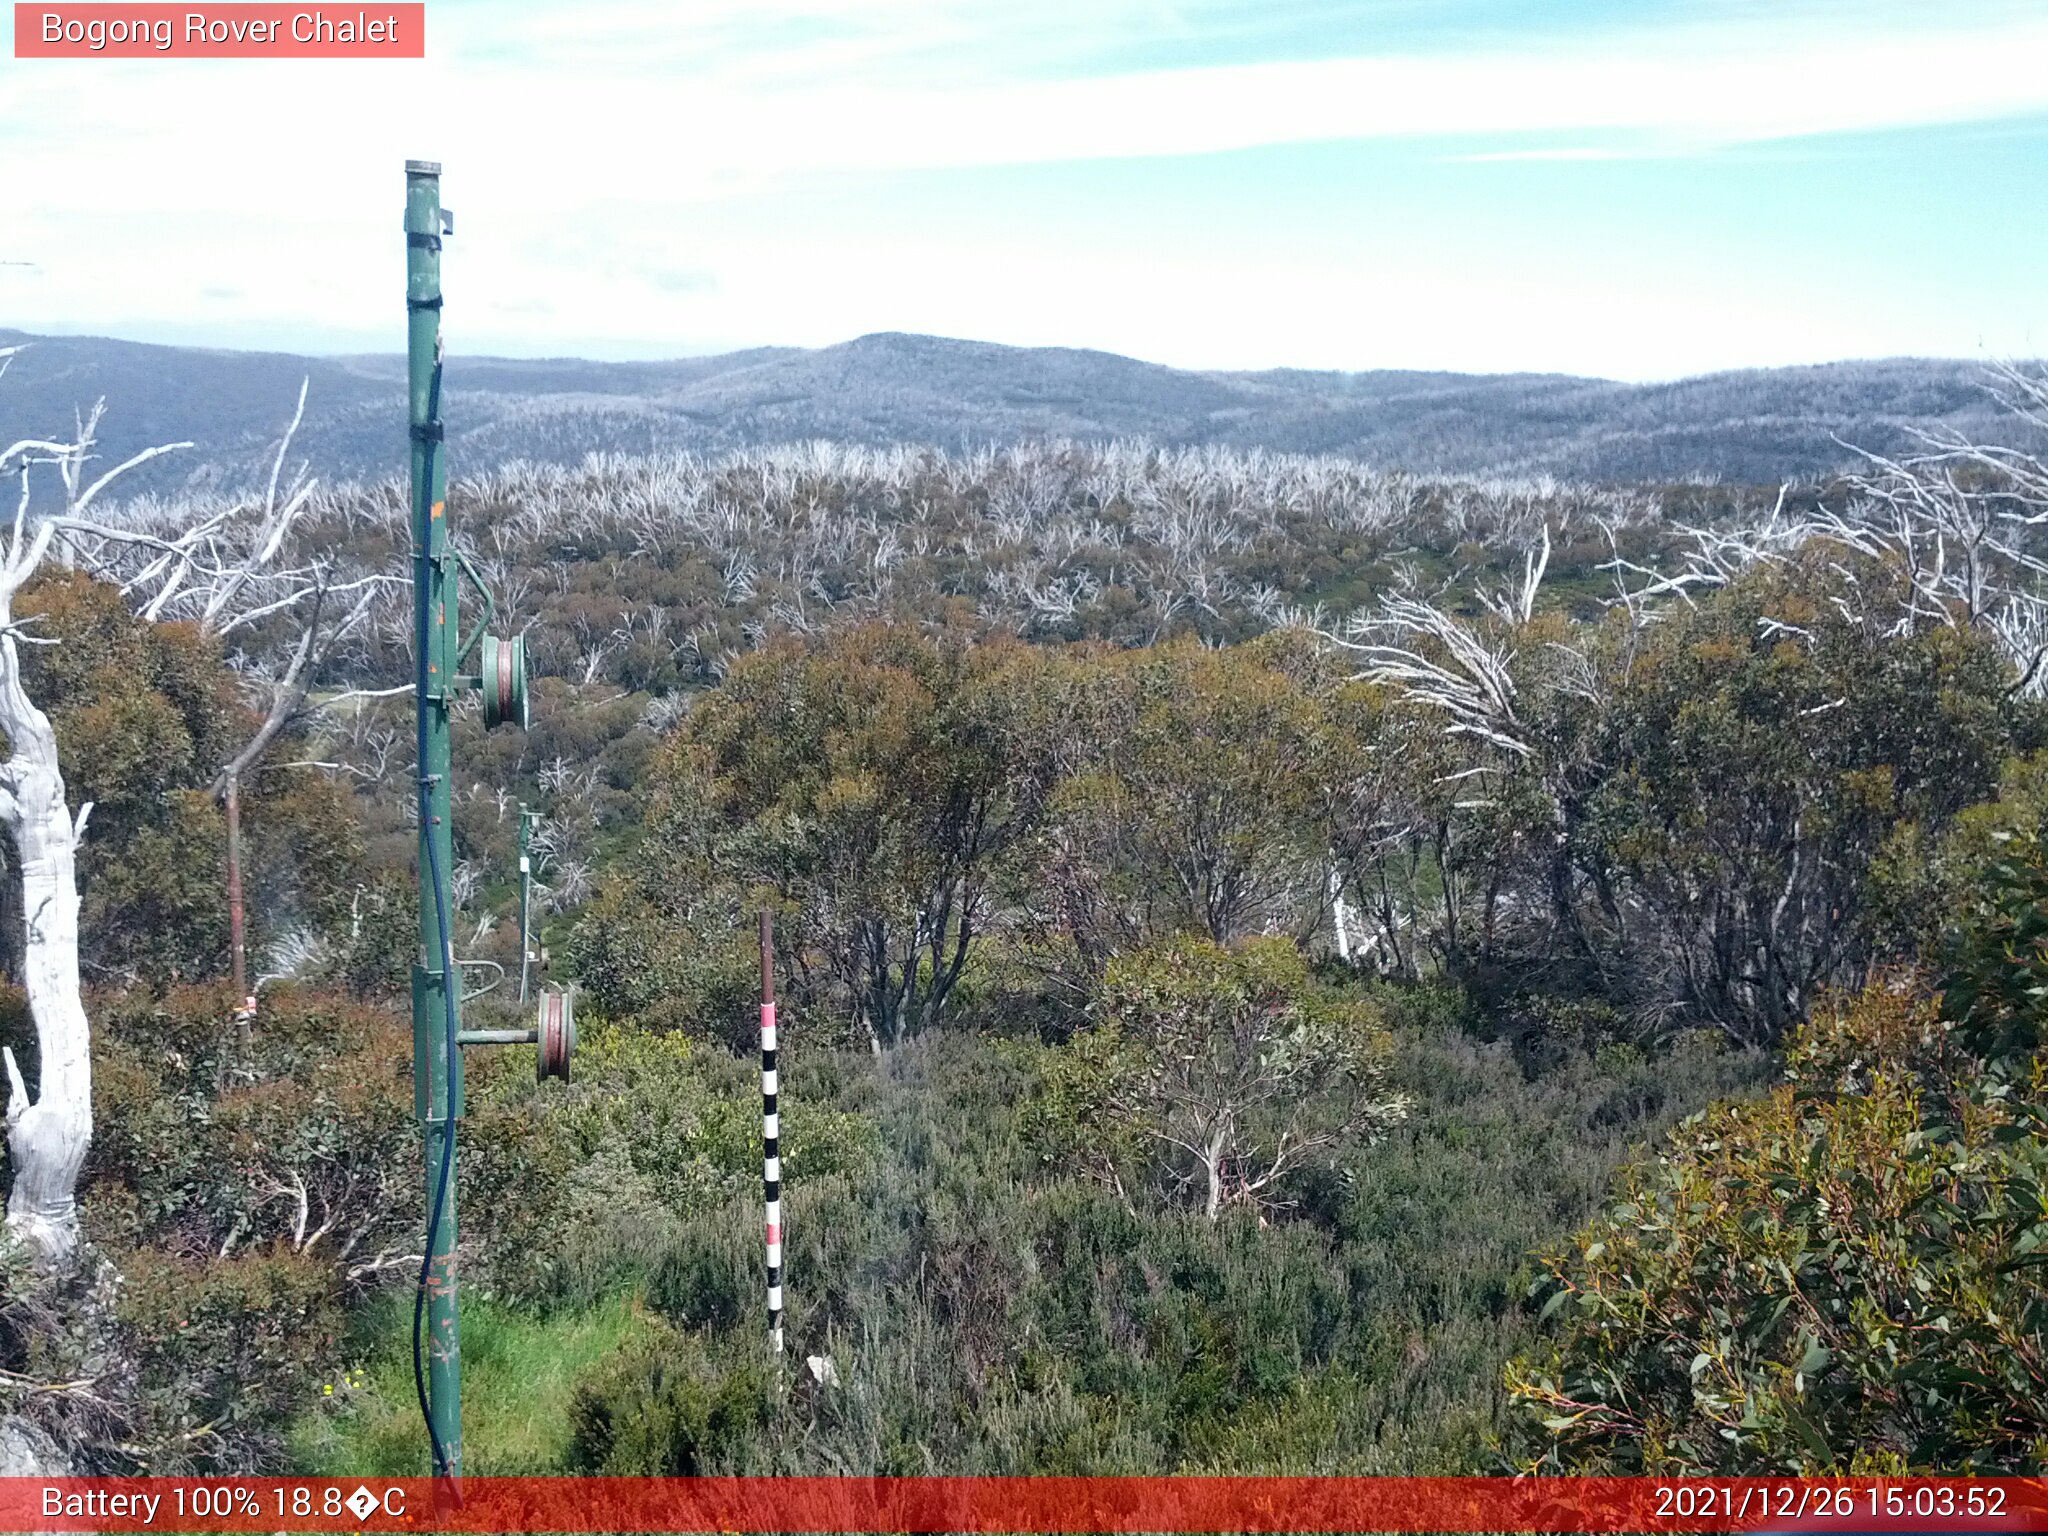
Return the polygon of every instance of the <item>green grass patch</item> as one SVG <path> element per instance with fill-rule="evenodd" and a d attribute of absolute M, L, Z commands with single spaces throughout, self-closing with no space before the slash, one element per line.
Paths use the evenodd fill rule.
<path fill-rule="evenodd" d="M 636 1292 L 624 1292 L 584 1309 L 537 1316 L 483 1300 L 466 1302 L 462 1313 L 464 1470 L 474 1475 L 535 1475 L 561 1471 L 569 1440 L 568 1409 L 575 1385 L 586 1370 L 613 1354 L 649 1324 Z M 304 1475 L 351 1477 L 425 1475 L 430 1471 L 426 1439 L 417 1404 L 410 1349 L 411 1295 L 404 1292 L 367 1307 L 351 1337 L 358 1365 L 341 1368 L 292 1430 L 293 1458 Z"/>

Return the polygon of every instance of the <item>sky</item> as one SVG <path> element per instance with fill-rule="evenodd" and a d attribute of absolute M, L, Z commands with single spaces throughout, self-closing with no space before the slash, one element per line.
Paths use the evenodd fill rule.
<path fill-rule="evenodd" d="M 1652 381 L 1729 368 L 1904 355 L 2021 359 L 2048 351 L 2048 7 L 2035 0 L 833 0 L 428 0 L 426 60 L 22 60 L 0 53 L 0 326 L 297 352 L 397 351 L 403 347 L 403 161 L 437 158 L 457 228 L 443 258 L 451 352 L 646 359 L 765 345 L 820 346 L 882 329 L 1108 350 L 1182 367 L 1548 371 Z"/>

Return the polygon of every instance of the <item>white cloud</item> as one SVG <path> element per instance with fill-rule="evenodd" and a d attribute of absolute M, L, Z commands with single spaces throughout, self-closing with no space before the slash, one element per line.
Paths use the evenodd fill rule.
<path fill-rule="evenodd" d="M 959 85 L 938 77 L 914 85 L 837 65 L 837 53 L 861 40 L 791 43 L 791 66 L 772 77 L 710 68 L 687 44 L 691 33 L 741 25 L 725 5 L 662 7 L 692 21 L 662 48 L 646 7 L 619 4 L 520 23 L 511 57 L 457 41 L 427 64 L 101 63 L 12 67 L 7 118 L 59 167 L 113 175 L 128 195 L 172 201 L 226 167 L 201 159 L 232 146 L 252 167 L 281 174 L 352 158 L 399 123 L 513 182 L 560 177 L 556 193 L 670 199 L 712 196 L 796 177 L 1138 156 L 1183 155 L 1328 139 L 1465 136 L 1479 153 L 1528 152 L 1517 137 L 1592 132 L 1637 136 L 1645 147 L 1703 147 L 1834 132 L 1987 120 L 2048 110 L 2048 15 L 1992 12 L 1981 21 L 1876 30 L 1817 27 L 1809 16 L 1718 31 L 1694 26 L 1552 41 L 1512 51 L 1336 58 Z M 183 173 L 167 185 L 147 167 L 151 142 L 183 148 Z M 876 20 L 879 0 L 788 8 Z M 553 53 L 547 38 L 574 15 L 575 68 Z"/>
<path fill-rule="evenodd" d="M 1596 339 L 1547 331 L 1557 303 L 1514 304 L 1515 273 L 1475 261 L 1457 276 L 1473 343 L 1430 332 L 1456 359 L 1399 343 L 1404 318 L 1450 302 L 1435 268 L 1371 276 L 1386 306 L 1333 324 L 1328 306 L 1360 290 L 1360 274 L 1275 265 L 1234 273 L 1216 256 L 1150 253 L 1143 206 L 1083 251 L 942 220 L 894 247 L 863 229 L 802 221 L 806 191 L 939 170 L 1206 153 L 1333 140 L 1430 138 L 1464 144 L 1466 158 L 1586 159 L 1679 154 L 1821 134 L 2003 119 L 2048 112 L 2048 14 L 2002 4 L 1920 11 L 1889 7 L 1721 8 L 1721 22 L 1533 36 L 1528 45 L 1079 75 L 1072 57 L 1199 21 L 1175 5 L 971 0 L 637 0 L 536 9 L 434 5 L 426 62 L 0 62 L 0 169 L 12 194 L 3 254 L 41 261 L 35 288 L 0 273 L 0 305 L 24 322 L 200 318 L 223 308 L 205 289 L 238 286 L 244 317 L 380 335 L 394 275 L 398 162 L 414 154 L 443 159 L 461 222 L 449 261 L 470 326 L 543 347 L 608 336 L 672 337 L 677 342 L 824 341 L 882 324 L 1122 347 L 1175 361 L 1365 363 L 1393 348 L 1408 362 L 1660 372 L 1647 347 L 1705 357 L 1727 338 L 1808 338 L 1820 356 L 1846 345 L 1804 305 L 1711 314 L 1689 304 L 1683 337 L 1660 322 L 1657 276 L 1644 273 L 1634 312 L 1646 333 L 1603 355 Z M 717 211 L 733 199 L 779 199 L 802 243 L 748 235 Z M 1205 300 L 1235 279 L 1267 286 L 1257 312 L 1214 312 Z M 1615 294 L 1628 277 L 1588 266 L 1589 293 Z"/>

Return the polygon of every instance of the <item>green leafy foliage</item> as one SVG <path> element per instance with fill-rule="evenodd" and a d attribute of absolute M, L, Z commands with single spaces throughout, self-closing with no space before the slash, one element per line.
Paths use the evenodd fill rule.
<path fill-rule="evenodd" d="M 352 1266 L 400 1248 L 416 1222 L 410 1031 L 389 1012 L 309 990 L 281 986 L 267 991 L 248 1047 L 240 1043 L 227 988 L 177 988 L 158 1000 L 137 992 L 107 998 L 98 1011 L 95 1072 L 101 1118 L 83 1181 L 95 1237 L 108 1244 L 161 1246 L 194 1258 L 277 1244 Z"/>
<path fill-rule="evenodd" d="M 123 1287 L 116 1313 L 139 1364 L 135 1389 L 144 1415 L 143 1465 L 155 1468 L 239 1468 L 264 1459 L 278 1465 L 279 1427 L 333 1363 L 344 1322 L 331 1268 L 319 1258 L 281 1246 L 223 1257 L 181 1257 L 153 1248 L 133 1250 L 122 1258 Z"/>
<path fill-rule="evenodd" d="M 1097 972 L 1109 955 L 1153 937 L 1194 932 L 1222 944 L 1319 915 L 1329 839 L 1329 800 L 1353 771 L 1363 743 L 1330 718 L 1324 698 L 1342 685 L 1326 674 L 1305 681 L 1284 664 L 1307 659 L 1278 638 L 1217 651 L 1187 642 L 1068 658 L 1061 680 L 1069 698 L 1062 727 L 1068 768 L 1058 786 L 1043 864 L 1034 873 L 1081 953 Z"/>
<path fill-rule="evenodd" d="M 1999 905 L 1962 945 L 1945 994 L 1932 993 L 1910 972 L 1880 977 L 1859 994 L 1830 999 L 1790 1042 L 1786 1083 L 1760 1101 L 1720 1107 L 1687 1124 L 1659 1157 L 1628 1172 L 1615 1205 L 1547 1265 L 1544 1312 L 1559 1324 L 1550 1347 L 1513 1368 L 1508 1384 L 1551 1437 L 1536 1459 L 1566 1467 L 1671 1472 L 1898 1470 L 2032 1473 L 2048 1463 L 2048 1364 L 2040 1350 L 2048 1318 L 2048 1122 L 2040 1023 L 2048 867 L 2038 843 L 2023 841 L 1998 871 Z"/>
<path fill-rule="evenodd" d="M 680 1338 L 659 1336 L 606 1363 L 579 1391 L 571 1407 L 572 1437 L 569 1459 L 575 1469 L 616 1476 L 696 1476 L 731 1467 L 768 1422 L 774 1399 L 767 1369 L 759 1360 L 718 1370 Z"/>
<path fill-rule="evenodd" d="M 73 806 L 93 806 L 79 855 L 83 965 L 89 978 L 161 985 L 222 975 L 227 968 L 226 827 L 224 814 L 207 790 L 217 772 L 252 735 L 257 720 L 241 702 L 217 642 L 188 625 L 139 620 L 116 587 L 71 571 L 51 571 L 24 586 L 15 610 L 40 643 L 23 647 L 23 684 L 52 720 Z M 329 932 L 344 919 L 361 849 L 347 793 L 315 775 L 281 770 L 254 774 L 243 795 L 246 901 L 253 951 L 297 931 Z M 0 963 L 17 970 L 22 916 L 11 845 L 0 840 Z"/>
<path fill-rule="evenodd" d="M 1874 956 L 1871 899 L 1877 864 L 1910 828 L 1934 835 L 1995 788 L 2003 758 L 2035 726 L 2010 695 L 2005 666 L 1987 639 L 1966 629 L 1933 624 L 1885 634 L 1831 602 L 1842 582 L 1826 550 L 1814 549 L 1789 566 L 1762 568 L 1654 626 L 1631 647 L 1614 709 L 1601 726 L 1603 778 L 1588 800 L 1582 840 L 1597 881 L 1641 907 L 1653 962 L 1674 975 L 1674 991 L 1693 1013 L 1743 1037 L 1768 1042 L 1797 1020 L 1821 986 L 1853 978 Z M 1867 561 L 1856 577 L 1875 590 L 1898 576 Z"/>
<path fill-rule="evenodd" d="M 797 997 L 887 1044 L 929 1027 L 944 1014 L 973 942 L 987 921 L 992 862 L 1032 826 L 1047 787 L 1047 721 L 1035 716 L 1026 675 L 1035 662 L 1021 646 L 879 626 L 835 632 L 815 646 L 781 643 L 737 665 L 723 687 L 697 707 L 656 770 L 656 796 L 632 900 L 596 914 L 577 946 L 612 1006 L 647 1006 L 648 988 L 630 979 L 648 959 L 672 977 L 694 967 L 647 942 L 648 924 L 665 920 L 686 949 L 706 933 L 740 929 L 755 898 L 771 899 L 786 918 Z"/>
<path fill-rule="evenodd" d="M 407 1029 L 392 1014 L 343 997 L 289 986 L 267 990 L 250 1043 L 240 1043 L 228 988 L 218 985 L 93 996 L 96 1129 L 80 1192 L 92 1259 L 75 1278 L 34 1278 L 21 1254 L 5 1253 L 11 1295 L 0 1301 L 0 1343 L 25 1408 L 53 1416 L 81 1465 L 102 1470 L 168 1473 L 286 1467 L 285 1425 L 331 1372 L 349 1305 L 402 1265 L 422 1222 Z M 38 1393 L 26 1384 L 51 1380 L 79 1383 L 65 1394 Z"/>
<path fill-rule="evenodd" d="M 528 1051 L 500 1058 L 470 1086 L 470 1129 L 462 1198 L 481 1242 L 482 1272 L 495 1292 L 530 1301 L 590 1303 L 623 1283 L 638 1281 L 701 1235 L 702 1212 L 721 1210 L 744 1188 L 758 1194 L 762 1167 L 759 1074 L 730 1055 L 674 1034 L 598 1024 L 584 1027 L 572 1085 L 534 1085 Z M 788 1094 L 781 1154 L 791 1177 L 822 1178 L 860 1170 L 876 1156 L 874 1128 L 858 1115 L 808 1103 L 799 1089 Z"/>

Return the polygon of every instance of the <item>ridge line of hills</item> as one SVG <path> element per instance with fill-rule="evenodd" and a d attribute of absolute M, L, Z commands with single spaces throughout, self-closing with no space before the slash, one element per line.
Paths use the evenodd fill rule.
<path fill-rule="evenodd" d="M 1426 371 L 1190 371 L 1081 348 L 1027 348 L 903 333 L 877 333 L 819 349 L 771 347 L 649 363 L 449 356 L 446 419 L 458 474 L 518 460 L 576 463 L 587 453 L 713 452 L 799 438 L 960 448 L 1038 438 L 1145 439 L 1161 444 L 1336 455 L 1406 472 L 1645 483 L 1709 480 L 1753 485 L 1822 477 L 1857 460 L 1845 443 L 1887 454 L 1910 450 L 1913 429 L 1952 429 L 1981 440 L 2011 438 L 1979 362 L 1907 358 L 1743 370 L 1646 385 L 1546 373 L 1481 375 Z M 25 342 L 0 390 L 8 418 L 39 429 L 104 395 L 103 454 L 117 458 L 153 442 L 192 439 L 196 452 L 156 461 L 146 489 L 232 489 L 254 475 L 288 416 L 302 377 L 312 381 L 297 450 L 326 482 L 380 479 L 401 469 L 404 360 L 400 355 L 315 356 L 160 345 L 97 337 L 41 336 L 0 328 L 0 346 Z"/>

